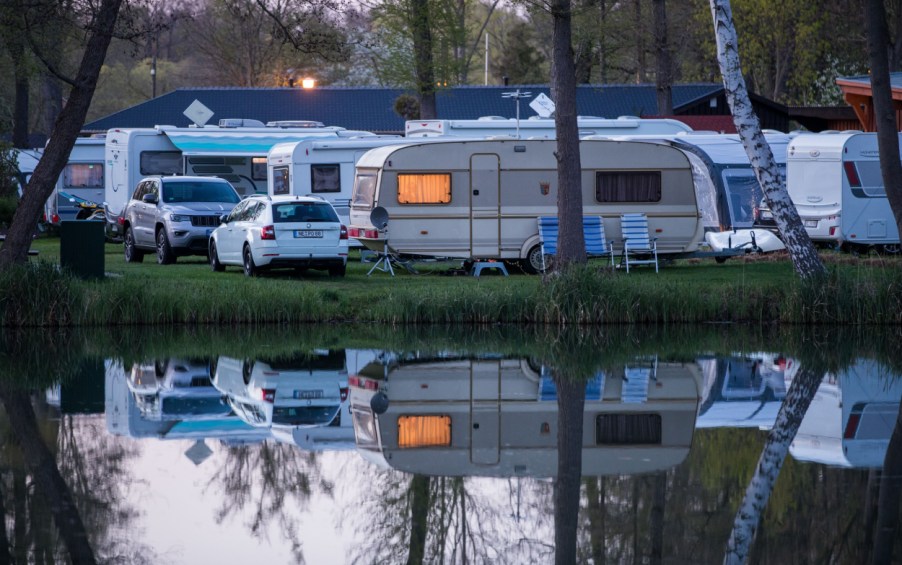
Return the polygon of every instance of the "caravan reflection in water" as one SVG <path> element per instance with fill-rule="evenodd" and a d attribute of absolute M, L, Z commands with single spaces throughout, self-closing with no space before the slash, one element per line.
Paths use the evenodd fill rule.
<path fill-rule="evenodd" d="M 489 358 L 432 358 L 381 360 L 369 364 L 350 377 L 351 407 L 358 450 L 364 458 L 381 466 L 417 474 L 455 476 L 526 476 L 549 477 L 556 475 L 558 411 L 555 385 L 545 369 L 532 366 L 526 359 Z M 689 452 L 695 422 L 701 374 L 696 364 L 668 363 L 652 358 L 609 372 L 599 373 L 587 383 L 584 422 L 582 475 L 587 476 L 640 473 L 670 468 L 683 460 Z"/>

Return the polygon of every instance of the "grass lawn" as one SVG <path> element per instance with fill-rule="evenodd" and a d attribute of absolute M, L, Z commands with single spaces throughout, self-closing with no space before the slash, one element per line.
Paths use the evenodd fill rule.
<path fill-rule="evenodd" d="M 301 275 L 286 269 L 249 280 L 238 267 L 228 267 L 225 273 L 212 273 L 204 257 L 181 257 L 175 265 L 159 266 L 151 254 L 141 264 L 126 264 L 120 244 L 105 244 L 105 271 L 110 275 L 101 281 L 75 281 L 73 290 L 80 308 L 62 317 L 76 324 L 244 323 L 334 321 L 406 323 L 540 323 L 573 324 L 722 321 L 812 323 L 894 323 L 902 308 L 902 257 L 855 257 L 830 251 L 821 254 L 831 273 L 831 281 L 821 289 L 805 289 L 785 255 L 738 257 L 719 265 L 713 259 L 681 260 L 662 266 L 660 274 L 645 266 L 628 273 L 598 268 L 587 269 L 573 277 L 551 277 L 545 285 L 541 276 L 523 274 L 513 267 L 510 278 L 488 273 L 479 278 L 448 274 L 461 263 L 417 263 L 418 275 L 411 274 L 398 266 L 395 278 L 379 270 L 368 276 L 372 263 L 360 261 L 360 254 L 353 250 L 345 278 L 334 278 L 314 269 Z M 37 238 L 31 248 L 39 250 L 39 262 L 59 263 L 59 238 Z M 604 267 L 599 259 L 589 266 Z"/>

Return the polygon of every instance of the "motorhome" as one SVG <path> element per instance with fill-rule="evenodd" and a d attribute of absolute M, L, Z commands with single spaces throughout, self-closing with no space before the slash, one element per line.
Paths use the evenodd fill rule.
<path fill-rule="evenodd" d="M 375 361 L 349 377 L 351 408 L 358 451 L 365 459 L 377 465 L 411 473 L 443 476 L 552 477 L 557 474 L 558 405 L 554 383 L 546 369 L 526 359 L 493 355 L 449 357 L 422 357 Z M 583 476 L 619 475 L 664 470 L 680 463 L 689 453 L 696 417 L 700 374 L 697 365 L 665 362 L 643 358 L 613 371 L 599 373 L 587 381 L 582 444 Z"/>
<path fill-rule="evenodd" d="M 19 197 L 21 197 L 42 155 L 42 149 L 12 149 L 12 154 L 15 159 L 17 171 L 14 179 Z"/>
<path fill-rule="evenodd" d="M 805 414 L 790 448 L 790 454 L 797 460 L 821 463 L 835 466 L 874 469 L 882 467 L 891 436 L 897 420 L 902 394 L 902 376 L 875 360 L 860 358 L 847 368 L 825 376 Z"/>
<path fill-rule="evenodd" d="M 275 144 L 317 137 L 362 136 L 369 132 L 348 131 L 343 128 L 304 123 L 305 127 L 286 127 L 285 123 L 268 127 L 261 123 L 248 120 L 221 120 L 219 126 L 192 127 L 157 126 L 153 128 L 112 129 L 107 132 L 104 158 L 107 168 L 104 197 L 108 236 L 121 237 L 118 221 L 125 206 L 140 179 L 148 176 L 171 175 L 217 176 L 230 182 L 241 196 L 267 192 L 267 153 Z"/>
<path fill-rule="evenodd" d="M 404 143 L 404 139 L 398 136 L 373 136 L 357 138 L 314 139 L 278 144 L 272 147 L 267 156 L 268 179 L 267 191 L 270 196 L 282 195 L 321 196 L 331 202 L 343 223 L 347 225 L 349 221 L 350 204 L 356 164 L 360 157 L 372 148 Z"/>
<path fill-rule="evenodd" d="M 899 232 L 886 193 L 880 169 L 880 159 L 876 133 L 845 132 L 841 133 L 804 134 L 794 137 L 788 147 L 787 164 L 787 189 L 808 234 L 815 243 L 835 247 L 844 246 L 857 251 L 874 247 L 890 252 L 898 252 L 900 248 Z"/>
<path fill-rule="evenodd" d="M 477 119 L 457 120 L 410 120 L 405 123 L 405 138 L 426 137 L 447 137 L 483 138 L 495 136 L 513 136 L 522 139 L 556 139 L 556 128 L 554 119 L 535 116 L 520 120 L 495 116 L 486 116 Z M 652 135 L 673 134 L 692 130 L 689 126 L 677 120 L 669 119 L 644 119 L 633 116 L 623 116 L 613 119 L 583 116 L 577 116 L 577 123 L 580 137 L 594 135 L 616 136 L 621 135 Z"/>
<path fill-rule="evenodd" d="M 67 162 L 55 185 L 53 192 L 45 205 L 44 218 L 49 225 L 57 225 L 62 221 L 75 220 L 82 209 L 78 204 L 82 202 L 93 203 L 100 206 L 105 197 L 105 168 L 104 164 L 105 144 L 105 134 L 96 134 L 89 136 L 76 138 Z"/>
<path fill-rule="evenodd" d="M 349 235 L 378 253 L 387 246 L 393 253 L 415 256 L 522 261 L 526 269 L 539 272 L 544 266 L 536 218 L 557 215 L 557 177 L 556 142 L 545 140 L 464 140 L 387 146 L 369 150 L 358 162 L 351 207 Z M 602 217 L 607 238 L 613 240 L 615 252 L 620 250 L 620 218 L 623 213 L 638 212 L 647 214 L 650 233 L 656 238 L 659 255 L 693 252 L 698 248 L 703 232 L 689 160 L 684 152 L 664 144 L 635 141 L 585 140 L 580 142 L 583 214 Z"/>

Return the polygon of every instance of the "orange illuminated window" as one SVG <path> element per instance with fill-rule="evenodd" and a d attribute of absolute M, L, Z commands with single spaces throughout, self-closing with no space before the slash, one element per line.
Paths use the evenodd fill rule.
<path fill-rule="evenodd" d="M 410 448 L 436 446 L 450 446 L 451 440 L 451 416 L 399 416 L 398 421 L 398 448 Z"/>
<path fill-rule="evenodd" d="M 402 204 L 442 204 L 451 202 L 451 175 L 446 173 L 438 174 L 398 174 L 398 201 Z"/>

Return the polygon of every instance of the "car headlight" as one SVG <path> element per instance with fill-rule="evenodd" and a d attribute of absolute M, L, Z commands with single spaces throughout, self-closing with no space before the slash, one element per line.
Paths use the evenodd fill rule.
<path fill-rule="evenodd" d="M 175 213 L 171 214 L 170 215 L 170 221 L 177 222 L 183 222 L 190 221 L 190 216 L 186 215 L 174 214 Z"/>

